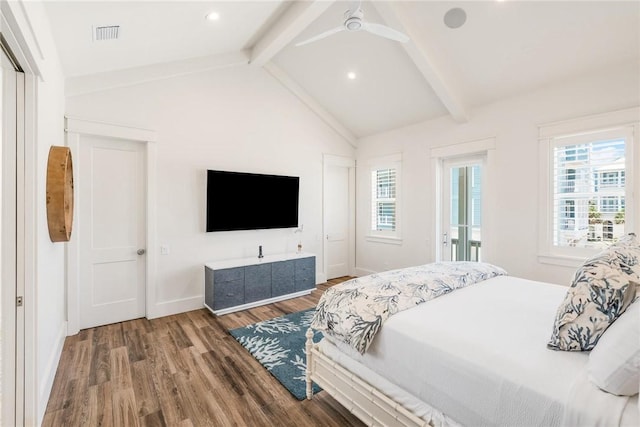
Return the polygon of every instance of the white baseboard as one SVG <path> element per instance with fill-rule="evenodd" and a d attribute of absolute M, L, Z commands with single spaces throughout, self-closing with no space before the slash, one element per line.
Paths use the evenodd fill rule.
<path fill-rule="evenodd" d="M 61 356 L 67 334 L 67 322 L 64 321 L 56 337 L 54 351 L 52 351 L 38 388 L 38 400 L 37 404 L 38 412 L 38 425 L 41 425 L 43 420 L 55 377 Z"/>
<path fill-rule="evenodd" d="M 197 296 L 156 303 L 154 307 L 149 307 L 146 317 L 150 319 L 162 317 L 200 309 L 204 307 L 204 295 Z"/>
<path fill-rule="evenodd" d="M 362 268 L 356 267 L 356 276 L 358 276 L 359 277 L 377 273 L 377 271 L 370 270 Z"/>

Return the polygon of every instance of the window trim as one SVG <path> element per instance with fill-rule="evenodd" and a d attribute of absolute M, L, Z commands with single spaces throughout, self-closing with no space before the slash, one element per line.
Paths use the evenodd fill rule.
<path fill-rule="evenodd" d="M 553 165 L 553 157 L 554 139 L 563 138 L 589 139 L 592 134 L 623 129 L 628 139 L 625 145 L 625 156 L 626 160 L 625 179 L 627 186 L 625 193 L 625 204 L 627 208 L 633 206 L 633 209 L 625 209 L 625 231 L 630 232 L 635 231 L 640 220 L 640 209 L 635 201 L 634 194 L 640 190 L 640 173 L 633 173 L 640 169 L 640 151 L 635 147 L 638 143 L 640 132 L 640 107 L 633 108 L 558 122 L 539 125 L 539 157 L 540 161 L 539 192 L 539 227 L 538 262 L 566 266 L 578 266 L 587 257 L 597 253 L 598 249 L 590 248 L 560 247 L 553 245 L 553 180 L 551 176 Z"/>
<path fill-rule="evenodd" d="M 383 243 L 402 244 L 401 232 L 402 220 L 401 221 L 402 187 L 402 155 L 398 153 L 390 155 L 373 158 L 367 162 L 368 168 L 368 191 L 369 221 L 367 227 L 366 240 L 378 243 Z M 373 218 L 373 195 L 371 190 L 373 185 L 372 180 L 373 172 L 381 169 L 395 169 L 396 173 L 395 218 L 395 231 L 389 231 L 388 230 L 382 231 L 372 230 L 371 218 Z"/>

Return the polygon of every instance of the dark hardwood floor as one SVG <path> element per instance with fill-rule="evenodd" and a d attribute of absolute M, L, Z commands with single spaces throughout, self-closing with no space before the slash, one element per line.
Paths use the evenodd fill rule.
<path fill-rule="evenodd" d="M 315 306 L 322 292 L 328 287 L 347 279 L 341 278 L 320 286 L 310 295 L 217 317 L 203 309 L 152 320 L 140 319 L 84 330 L 66 339 L 42 426 L 326 426 L 360 426 L 364 425 L 325 392 L 320 392 L 310 401 L 298 401 L 229 334 L 227 330 Z"/>

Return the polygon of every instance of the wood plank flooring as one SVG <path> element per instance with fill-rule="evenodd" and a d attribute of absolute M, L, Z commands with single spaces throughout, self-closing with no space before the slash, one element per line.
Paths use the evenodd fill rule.
<path fill-rule="evenodd" d="M 203 309 L 152 320 L 140 319 L 84 330 L 66 339 L 42 426 L 172 426 L 187 427 L 210 426 L 358 426 L 365 425 L 324 392 L 320 392 L 310 401 L 298 401 L 229 334 L 227 330 L 313 307 L 326 288 L 348 278 L 340 278 L 320 286 L 310 295 L 217 317 Z"/>

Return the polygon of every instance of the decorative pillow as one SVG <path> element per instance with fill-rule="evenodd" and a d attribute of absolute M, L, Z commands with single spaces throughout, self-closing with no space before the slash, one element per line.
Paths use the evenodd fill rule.
<path fill-rule="evenodd" d="M 631 236 L 629 241 L 624 241 L 611 246 L 602 252 L 586 261 L 576 272 L 570 288 L 557 311 L 552 334 L 548 347 L 555 350 L 576 351 L 587 351 L 593 349 L 604 332 L 626 309 L 635 298 L 640 279 L 640 247 L 634 243 L 635 236 Z"/>
<path fill-rule="evenodd" d="M 634 233 L 629 233 L 619 239 L 616 243 L 611 246 L 613 248 L 623 248 L 621 255 L 629 257 L 631 259 L 622 259 L 621 267 L 631 270 L 626 272 L 631 276 L 632 281 L 634 276 L 636 277 L 640 277 L 640 262 L 637 261 L 640 259 L 640 242 Z"/>
<path fill-rule="evenodd" d="M 602 390 L 617 395 L 632 396 L 638 393 L 640 386 L 640 302 L 636 301 L 610 326 L 602 336 L 594 349 L 590 353 L 587 367 L 590 380 Z"/>

